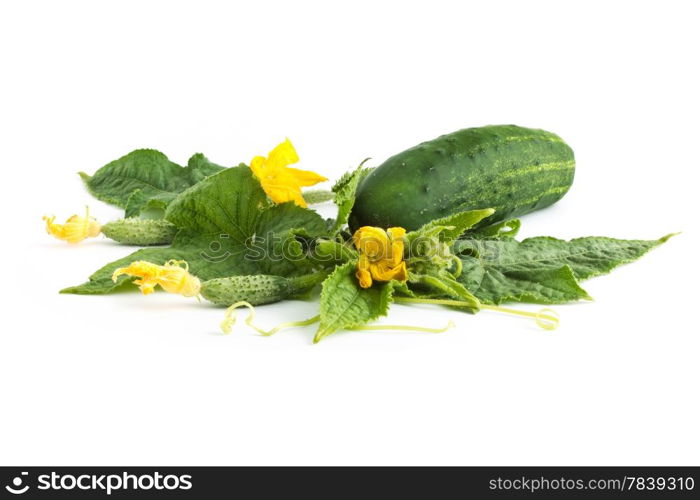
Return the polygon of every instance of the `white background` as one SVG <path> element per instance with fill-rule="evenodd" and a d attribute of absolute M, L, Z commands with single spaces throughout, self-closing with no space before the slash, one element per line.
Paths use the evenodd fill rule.
<path fill-rule="evenodd" d="M 0 8 L 0 141 L 2 145 L 2 330 L 0 334 L 0 464 L 13 464 L 552 464 L 699 464 L 697 200 L 698 170 L 698 16 L 693 2 L 350 2 L 341 7 L 329 2 L 95 2 L 4 2 Z M 463 127 L 510 122 L 555 131 L 571 144 L 577 155 L 576 182 L 564 200 L 549 210 L 524 218 L 523 237 L 543 234 L 566 238 L 589 235 L 652 239 L 677 230 L 683 233 L 634 264 L 584 284 L 596 302 L 557 307 L 563 321 L 557 332 L 544 332 L 526 320 L 485 312 L 472 316 L 435 308 L 393 307 L 388 323 L 441 326 L 452 318 L 459 327 L 443 334 L 387 332 L 341 332 L 312 347 L 313 326 L 262 338 L 242 326 L 227 337 L 217 333 L 223 310 L 170 294 L 84 297 L 56 294 L 60 288 L 81 282 L 102 264 L 131 252 L 101 237 L 73 247 L 45 235 L 41 216 L 52 212 L 62 220 L 89 205 L 103 223 L 121 213 L 89 197 L 75 172 L 90 171 L 138 147 L 155 147 L 180 164 L 198 150 L 217 163 L 232 165 L 266 152 L 288 135 L 303 158 L 299 165 L 334 179 L 369 155 L 373 165 L 414 144 Z M 315 315 L 317 303 L 289 302 L 258 309 L 259 322 L 265 326 Z"/>

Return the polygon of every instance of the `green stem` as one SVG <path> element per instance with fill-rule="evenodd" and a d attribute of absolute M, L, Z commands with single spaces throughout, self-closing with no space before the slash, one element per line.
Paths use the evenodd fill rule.
<path fill-rule="evenodd" d="M 462 261 L 458 256 L 454 255 L 452 257 L 453 261 L 455 264 L 455 271 L 451 273 L 454 277 L 456 279 L 460 276 L 463 270 L 463 265 Z"/>
<path fill-rule="evenodd" d="M 249 310 L 249 314 L 245 321 L 246 325 L 253 329 L 260 334 L 264 336 L 270 336 L 283 329 L 295 327 L 306 326 L 314 323 L 320 321 L 320 315 L 304 320 L 282 323 L 269 330 L 264 330 L 253 323 L 255 316 L 255 309 L 248 301 L 240 301 L 228 307 L 224 319 L 221 324 L 221 330 L 226 334 L 230 333 L 236 321 L 236 310 L 241 307 L 245 307 Z"/>
<path fill-rule="evenodd" d="M 310 274 L 294 277 L 287 278 L 290 288 L 290 296 L 298 293 L 302 293 L 312 288 L 326 279 L 330 272 L 329 270 L 323 269 L 321 270 Z"/>
<path fill-rule="evenodd" d="M 307 326 L 315 323 L 320 321 L 320 315 L 316 315 L 316 316 L 303 320 L 292 322 L 288 322 L 282 323 L 278 325 L 267 331 L 265 331 L 251 324 L 248 325 L 251 326 L 263 336 L 270 336 L 274 334 L 283 329 L 295 327 Z"/>
<path fill-rule="evenodd" d="M 427 299 L 423 298 L 401 297 L 394 297 L 394 301 L 398 303 L 416 303 L 440 305 L 450 306 L 457 307 L 463 307 L 471 309 L 478 310 L 482 305 L 475 307 L 471 301 L 466 301 L 450 299 Z"/>
<path fill-rule="evenodd" d="M 484 309 L 496 311 L 504 313 L 526 317 L 534 319 L 538 326 L 547 330 L 555 330 L 559 325 L 559 315 L 554 310 L 547 308 L 542 309 L 536 313 L 498 306 L 489 305 L 485 304 L 481 304 L 481 308 Z"/>
<path fill-rule="evenodd" d="M 560 322 L 558 314 L 553 310 L 546 308 L 542 309 L 536 313 L 498 306 L 480 303 L 478 307 L 474 307 L 470 301 L 463 301 L 448 299 L 427 299 L 404 297 L 395 297 L 394 301 L 398 303 L 419 303 L 441 305 L 457 307 L 463 307 L 471 309 L 475 312 L 481 309 L 491 310 L 507 314 L 515 315 L 534 319 L 538 326 L 547 330 L 552 330 L 557 328 Z"/>
<path fill-rule="evenodd" d="M 315 190 L 311 190 L 303 192 L 303 197 L 306 202 L 311 205 L 315 204 L 319 204 L 324 202 L 333 200 L 335 198 L 335 194 L 332 191 L 320 189 Z"/>
<path fill-rule="evenodd" d="M 406 325 L 370 325 L 347 328 L 349 330 L 374 330 L 411 331 L 433 333 L 442 333 L 455 326 L 456 325 L 451 320 L 444 328 L 435 328 Z"/>
<path fill-rule="evenodd" d="M 477 309 L 480 307 L 480 303 L 477 298 L 472 295 L 467 289 L 455 282 L 455 285 L 449 282 L 444 279 L 429 275 L 424 275 L 419 278 L 419 282 L 452 297 L 456 297 L 463 300 L 463 301 L 471 303 L 470 307 Z"/>

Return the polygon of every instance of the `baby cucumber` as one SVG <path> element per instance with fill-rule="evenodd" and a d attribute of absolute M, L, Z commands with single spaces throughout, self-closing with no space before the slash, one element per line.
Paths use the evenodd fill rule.
<path fill-rule="evenodd" d="M 427 222 L 466 210 L 494 208 L 496 213 L 480 222 L 479 227 L 499 222 L 546 207 L 561 199 L 571 186 L 574 178 L 575 163 L 572 149 L 557 135 L 543 130 L 525 128 L 513 125 L 497 125 L 464 129 L 421 144 L 389 158 L 369 174 L 358 187 L 350 222 L 353 229 L 366 225 L 384 227 L 400 226 L 408 230 L 415 230 Z"/>
<path fill-rule="evenodd" d="M 177 231 L 177 227 L 163 219 L 149 219 L 127 218 L 110 222 L 102 226 L 102 233 L 107 237 L 123 244 L 144 246 L 157 245 L 162 245 L 171 243 Z"/>
<path fill-rule="evenodd" d="M 270 275 L 244 275 L 212 279 L 202 283 L 200 293 L 205 299 L 218 305 L 229 306 L 240 301 L 245 301 L 253 305 L 259 305 L 271 303 L 290 298 L 295 295 L 303 294 L 325 279 L 328 274 L 327 270 L 296 277 L 285 277 Z"/>

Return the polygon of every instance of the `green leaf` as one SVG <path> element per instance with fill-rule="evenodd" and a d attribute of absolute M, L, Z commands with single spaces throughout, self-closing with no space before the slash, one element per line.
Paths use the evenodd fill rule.
<path fill-rule="evenodd" d="M 315 343 L 338 330 L 345 328 L 351 328 L 361 326 L 381 316 L 386 315 L 390 304 L 393 299 L 393 282 L 377 283 L 372 287 L 365 289 L 360 287 L 354 275 L 356 266 L 356 262 L 349 262 L 337 267 L 323 283 L 320 301 L 320 324 L 314 339 Z"/>
<path fill-rule="evenodd" d="M 190 185 L 194 185 L 202 180 L 227 168 L 209 161 L 205 155 L 201 153 L 195 153 L 188 161 L 183 173 Z"/>
<path fill-rule="evenodd" d="M 456 300 L 471 304 L 471 309 L 478 310 L 479 304 L 479 300 L 461 283 L 454 278 L 449 272 L 443 271 L 435 273 L 411 276 L 410 282 L 410 286 L 417 287 L 429 290 L 449 297 Z M 426 296 L 423 292 L 418 294 L 422 296 Z"/>
<path fill-rule="evenodd" d="M 171 246 L 141 250 L 105 266 L 92 275 L 86 284 L 64 289 L 63 293 L 97 294 L 110 292 L 116 289 L 110 278 L 115 269 L 129 264 L 135 260 L 145 260 L 159 265 L 170 259 L 187 260 L 191 272 L 202 280 L 237 275 L 270 274 L 281 276 L 289 276 L 307 273 L 313 264 L 306 258 L 302 245 L 293 235 L 300 231 L 317 237 L 327 233 L 326 221 L 315 212 L 296 206 L 291 202 L 272 206 L 248 167 L 241 166 L 228 169 L 207 178 L 181 194 L 168 207 L 165 218 L 180 229 Z"/>
<path fill-rule="evenodd" d="M 579 286 L 578 282 L 570 267 L 566 266 L 556 269 L 536 269 L 528 271 L 502 271 L 492 266 L 486 266 L 473 257 L 467 257 L 463 260 L 464 268 L 458 281 L 474 293 L 481 302 L 489 304 L 500 304 L 504 302 L 520 302 L 546 304 L 556 304 L 590 298 L 587 292 Z"/>
<path fill-rule="evenodd" d="M 178 227 L 202 234 L 227 234 L 231 238 L 240 242 L 253 233 L 258 220 L 264 211 L 272 206 L 259 183 L 254 177 L 250 169 L 244 166 L 227 169 L 196 184 L 180 195 L 169 207 L 165 215 L 166 219 Z"/>
<path fill-rule="evenodd" d="M 473 229 L 468 231 L 466 237 L 476 239 L 512 239 L 516 237 L 521 225 L 521 221 L 518 219 L 512 219 L 475 229 Z"/>
<path fill-rule="evenodd" d="M 175 197 L 170 193 L 155 194 L 147 192 L 144 193 L 141 189 L 136 189 L 128 198 L 125 207 L 125 218 L 136 218 L 144 215 L 156 213 L 158 216 L 155 218 L 162 218 L 165 210 L 168 204 Z"/>
<path fill-rule="evenodd" d="M 441 241 L 449 243 L 455 240 L 467 230 L 483 219 L 493 214 L 494 210 L 490 208 L 486 209 L 474 210 L 460 212 L 443 218 L 433 220 L 414 231 L 409 232 L 406 236 L 409 244 L 417 239 L 438 236 Z"/>
<path fill-rule="evenodd" d="M 423 275 L 439 275 L 455 265 L 455 257 L 452 253 L 451 248 L 452 242 L 469 228 L 484 218 L 493 214 L 493 209 L 484 209 L 460 212 L 444 218 L 434 220 L 424 225 L 420 229 L 406 233 L 404 256 L 410 273 L 416 276 Z"/>
<path fill-rule="evenodd" d="M 619 265 L 631 262 L 639 258 L 651 249 L 667 241 L 674 234 L 670 234 L 656 240 L 626 240 L 603 237 L 583 237 L 567 241 L 545 236 L 529 238 L 522 241 L 460 240 L 453 245 L 454 253 L 477 255 L 489 265 L 496 265 L 501 269 L 509 271 L 527 271 L 535 269 L 555 269 L 569 264 L 578 279 L 585 279 L 607 273 Z"/>
<path fill-rule="evenodd" d="M 393 289 L 393 293 L 407 297 L 416 297 L 418 296 L 415 292 L 411 290 L 406 282 L 392 281 Z"/>
<path fill-rule="evenodd" d="M 549 237 L 530 238 L 519 242 L 512 240 L 457 240 L 452 249 L 462 258 L 463 268 L 458 280 L 484 303 L 498 304 L 507 301 L 531 302 L 552 304 L 591 298 L 578 284 L 578 280 L 605 274 L 621 264 L 632 262 L 654 247 L 666 241 L 672 234 L 656 240 L 623 240 L 601 237 L 579 238 L 567 241 Z"/>
<path fill-rule="evenodd" d="M 187 167 L 182 167 L 170 161 L 163 153 L 149 149 L 140 149 L 132 152 L 104 166 L 91 176 L 81 171 L 80 175 L 90 193 L 100 200 L 126 209 L 126 217 L 138 216 L 146 208 L 164 208 L 180 193 L 189 187 L 224 168 L 209 161 L 201 154 L 196 154 L 189 159 Z"/>
<path fill-rule="evenodd" d="M 336 183 L 332 188 L 333 193 L 335 193 L 334 201 L 338 208 L 338 213 L 333 228 L 333 233 L 340 231 L 347 223 L 355 201 L 356 190 L 358 185 L 372 169 L 364 168 L 361 163 L 356 169 L 350 172 L 346 172 Z"/>

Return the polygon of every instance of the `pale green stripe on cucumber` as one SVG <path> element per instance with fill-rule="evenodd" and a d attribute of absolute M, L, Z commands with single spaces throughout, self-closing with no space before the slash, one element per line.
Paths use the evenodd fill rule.
<path fill-rule="evenodd" d="M 554 187 L 535 196 L 529 199 L 521 200 L 519 206 L 514 209 L 514 213 L 518 213 L 518 208 L 523 207 L 528 207 L 529 205 L 534 204 L 551 195 L 561 195 L 565 194 L 568 190 L 570 186 L 560 186 L 558 187 Z M 504 207 L 490 207 L 497 211 L 506 208 Z"/>
<path fill-rule="evenodd" d="M 567 162 L 553 162 L 541 164 L 537 163 L 532 165 L 508 171 L 501 174 L 501 178 L 512 178 L 555 170 L 573 170 L 575 167 L 575 162 L 572 160 Z"/>

